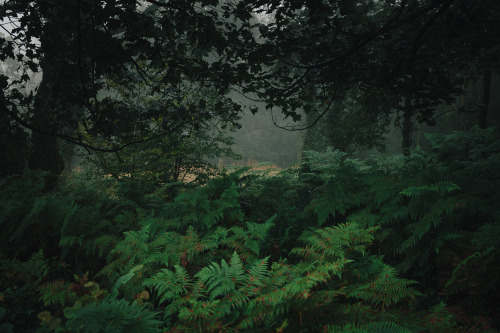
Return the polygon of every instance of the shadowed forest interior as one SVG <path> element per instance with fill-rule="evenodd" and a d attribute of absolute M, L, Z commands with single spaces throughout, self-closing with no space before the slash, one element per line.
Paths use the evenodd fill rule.
<path fill-rule="evenodd" d="M 500 328 L 500 193 L 500 39 L 500 2 L 481 0 L 59 0 L 0 0 L 0 332 L 217 332 L 333 333 L 338 332 L 498 332 Z"/>

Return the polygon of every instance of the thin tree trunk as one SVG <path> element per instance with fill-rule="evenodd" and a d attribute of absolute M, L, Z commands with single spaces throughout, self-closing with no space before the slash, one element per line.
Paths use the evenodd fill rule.
<path fill-rule="evenodd" d="M 412 122 L 413 110 L 411 105 L 411 101 L 410 97 L 405 99 L 405 104 L 403 112 L 403 117 L 402 132 L 403 138 L 402 143 L 403 153 L 405 156 L 409 156 L 412 143 L 411 135 L 413 127 Z"/>

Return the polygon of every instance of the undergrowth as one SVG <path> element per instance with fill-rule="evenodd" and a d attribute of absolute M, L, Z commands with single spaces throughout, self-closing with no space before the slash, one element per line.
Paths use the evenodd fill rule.
<path fill-rule="evenodd" d="M 275 176 L 255 175 L 244 169 L 210 179 L 203 186 L 177 183 L 144 192 L 138 184 L 80 174 L 71 174 L 61 178 L 59 187 L 48 193 L 44 190 L 44 173 L 32 172 L 0 180 L 0 332 L 242 332 L 493 332 L 500 324 L 496 306 L 499 300 L 499 219 L 500 141 L 496 129 L 479 130 L 475 128 L 468 132 L 428 136 L 429 151 L 417 150 L 408 157 L 370 158 L 362 161 L 350 159 L 345 153 L 330 150 L 325 153 L 306 152 L 300 168 L 284 170 Z"/>

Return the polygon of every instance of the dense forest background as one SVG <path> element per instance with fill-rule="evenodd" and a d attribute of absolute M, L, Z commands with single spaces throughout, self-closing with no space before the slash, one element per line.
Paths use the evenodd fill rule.
<path fill-rule="evenodd" d="M 0 332 L 497 332 L 500 326 L 500 270 L 500 136 L 497 128 L 500 124 L 500 2 L 469 0 L 198 0 L 1 0 L 0 17 Z"/>

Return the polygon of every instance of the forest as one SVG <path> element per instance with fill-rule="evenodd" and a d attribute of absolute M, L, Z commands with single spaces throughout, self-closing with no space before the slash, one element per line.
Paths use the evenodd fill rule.
<path fill-rule="evenodd" d="M 479 0 L 0 0 L 0 333 L 99 332 L 267 332 L 288 333 L 386 332 L 391 333 L 500 332 L 500 194 L 496 190 L 500 183 L 500 1 Z"/>

